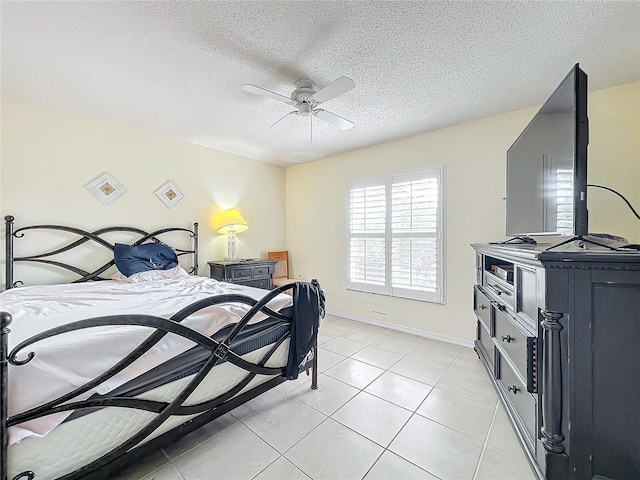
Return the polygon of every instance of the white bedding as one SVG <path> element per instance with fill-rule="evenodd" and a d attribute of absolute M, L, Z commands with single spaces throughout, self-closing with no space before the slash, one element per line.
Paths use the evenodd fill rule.
<path fill-rule="evenodd" d="M 15 288 L 0 294 L 1 310 L 11 312 L 13 319 L 9 341 L 10 348 L 39 332 L 75 321 L 99 316 L 132 313 L 148 314 L 168 318 L 182 308 L 198 300 L 219 294 L 237 293 L 260 299 L 266 294 L 265 290 L 220 282 L 207 278 L 190 276 L 134 283 L 125 283 L 110 281 L 88 283 Z M 22 366 L 9 365 L 9 416 L 14 415 L 53 399 L 82 385 L 97 376 L 122 359 L 155 330 L 147 328 L 118 326 L 87 329 L 61 335 L 41 342 L 24 350 L 17 358 L 22 360 L 30 350 L 37 354 L 30 362 Z M 139 359 L 120 373 L 84 395 L 84 399 L 95 392 L 104 394 L 192 347 L 193 343 L 178 336 L 170 334 Z M 251 307 L 247 305 L 234 303 L 212 306 L 195 313 L 181 323 L 207 335 L 211 335 L 228 324 L 237 322 Z M 31 435 L 44 436 L 71 414 L 66 412 L 47 416 L 9 428 L 9 444 L 15 443 Z M 280 294 L 268 304 L 271 309 L 278 310 L 292 304 L 291 296 Z M 256 315 L 251 323 L 264 319 L 265 315 Z"/>

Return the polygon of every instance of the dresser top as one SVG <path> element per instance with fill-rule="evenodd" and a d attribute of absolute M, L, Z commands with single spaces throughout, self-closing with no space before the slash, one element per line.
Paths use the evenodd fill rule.
<path fill-rule="evenodd" d="M 571 268 L 597 268 L 606 266 L 613 268 L 617 265 L 626 270 L 640 270 L 640 251 L 635 250 L 621 251 L 608 250 L 603 248 L 580 248 L 572 244 L 563 245 L 549 250 L 554 244 L 522 245 L 512 245 L 485 243 L 475 243 L 471 245 L 478 253 L 505 257 L 511 259 L 517 259 L 523 262 L 534 262 L 548 267 Z"/>
<path fill-rule="evenodd" d="M 224 260 L 217 260 L 206 262 L 210 265 L 227 266 L 232 266 L 241 265 L 239 266 L 266 265 L 264 264 L 274 265 L 278 260 L 273 260 L 257 258 L 258 259 L 246 259 Z"/>

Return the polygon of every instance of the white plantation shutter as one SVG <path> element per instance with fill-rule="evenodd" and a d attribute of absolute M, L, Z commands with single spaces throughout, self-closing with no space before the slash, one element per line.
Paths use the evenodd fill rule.
<path fill-rule="evenodd" d="M 350 184 L 354 187 L 349 189 L 349 229 L 350 233 L 349 252 L 349 278 L 354 285 L 360 285 L 360 289 L 384 294 L 386 290 L 386 215 L 387 205 L 386 192 L 387 188 L 383 178 L 382 182 L 361 182 Z"/>
<path fill-rule="evenodd" d="M 562 234 L 569 235 L 573 234 L 574 228 L 574 207 L 573 188 L 574 172 L 572 164 L 573 158 L 556 157 L 544 155 L 543 160 L 544 176 L 543 193 L 544 209 L 543 213 L 544 231 L 555 232 Z"/>
<path fill-rule="evenodd" d="M 569 168 L 557 168 L 555 172 L 556 178 L 555 186 L 556 190 L 556 232 L 564 234 L 571 235 L 574 231 L 573 219 L 574 215 L 573 200 L 573 169 Z"/>
<path fill-rule="evenodd" d="M 438 213 L 439 203 L 439 184 L 437 176 L 427 176 L 425 171 L 415 174 L 394 176 L 392 181 L 391 202 L 391 283 L 392 295 L 412 298 L 417 296 L 424 299 L 430 299 L 438 292 L 438 233 L 439 217 Z"/>
<path fill-rule="evenodd" d="M 349 267 L 347 288 L 395 296 L 444 303 L 442 218 L 443 214 L 443 197 L 442 167 L 429 170 L 348 183 Z"/>

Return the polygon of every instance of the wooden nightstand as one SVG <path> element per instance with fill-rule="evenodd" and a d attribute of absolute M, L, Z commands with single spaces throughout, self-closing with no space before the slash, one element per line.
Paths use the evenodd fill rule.
<path fill-rule="evenodd" d="M 210 278 L 221 281 L 271 290 L 273 287 L 273 275 L 275 268 L 276 260 L 258 259 L 243 259 L 230 261 L 223 260 L 207 262 L 210 268 Z"/>

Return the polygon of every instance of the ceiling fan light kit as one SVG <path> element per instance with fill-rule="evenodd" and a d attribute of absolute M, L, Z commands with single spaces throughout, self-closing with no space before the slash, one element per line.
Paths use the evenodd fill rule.
<path fill-rule="evenodd" d="M 312 113 L 313 109 L 313 107 L 310 103 L 303 102 L 297 107 L 299 108 L 298 113 L 301 116 L 308 116 Z"/>
<path fill-rule="evenodd" d="M 316 83 L 309 79 L 300 79 L 295 82 L 296 89 L 292 93 L 290 98 L 250 84 L 243 85 L 242 89 L 251 93 L 259 95 L 279 101 L 293 106 L 297 109 L 285 115 L 268 128 L 271 128 L 285 118 L 291 115 L 295 115 L 303 117 L 315 116 L 328 123 L 342 130 L 348 130 L 354 125 L 351 121 L 327 111 L 323 109 L 317 108 L 320 104 L 332 99 L 354 88 L 355 84 L 352 79 L 342 76 L 316 92 Z"/>

